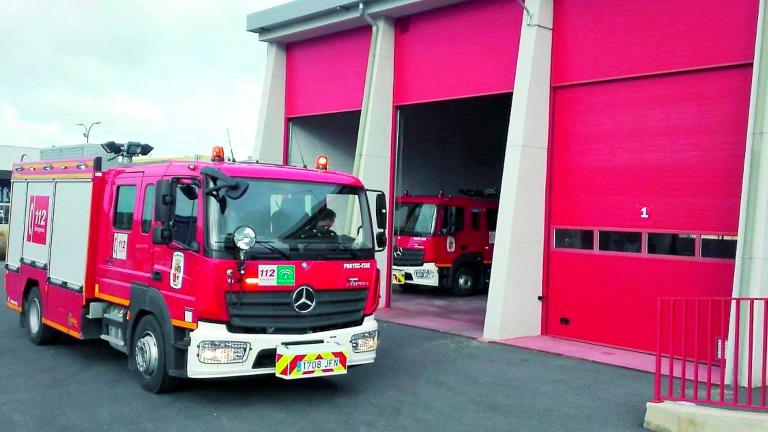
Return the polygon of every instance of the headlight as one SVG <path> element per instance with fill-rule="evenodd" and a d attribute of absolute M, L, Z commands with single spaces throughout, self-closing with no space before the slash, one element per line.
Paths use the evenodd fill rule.
<path fill-rule="evenodd" d="M 358 353 L 372 351 L 376 350 L 378 341 L 378 330 L 356 334 L 352 336 L 350 341 L 352 346 L 353 352 Z"/>
<path fill-rule="evenodd" d="M 198 346 L 198 358 L 201 363 L 212 364 L 217 364 L 240 363 L 245 361 L 250 348 L 250 344 L 246 342 L 230 341 L 203 341 Z"/>
<path fill-rule="evenodd" d="M 256 241 L 256 236 L 255 232 L 251 227 L 247 226 L 239 226 L 233 233 L 233 240 L 236 246 L 240 249 L 244 251 L 248 250 L 253 247 Z"/>

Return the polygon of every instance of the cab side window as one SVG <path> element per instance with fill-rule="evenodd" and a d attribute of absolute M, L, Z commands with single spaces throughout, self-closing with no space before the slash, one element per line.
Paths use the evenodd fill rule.
<path fill-rule="evenodd" d="M 118 230 L 130 231 L 132 228 L 132 223 L 134 212 L 134 207 L 136 195 L 136 186 L 132 185 L 122 185 L 117 187 L 113 222 L 113 227 Z"/>
<path fill-rule="evenodd" d="M 480 230 L 481 226 L 480 215 L 481 217 L 481 209 L 471 209 L 471 224 L 472 230 L 476 231 Z"/>
<path fill-rule="evenodd" d="M 442 222 L 443 229 L 449 234 L 461 232 L 464 228 L 464 217 L 465 209 L 461 207 L 446 206 L 448 207 L 443 207 Z"/>
<path fill-rule="evenodd" d="M 150 184 L 145 188 L 143 204 L 141 225 L 141 229 L 142 233 L 149 233 L 151 227 L 155 196 L 155 188 L 154 184 Z"/>
<path fill-rule="evenodd" d="M 198 186 L 194 184 L 178 184 L 176 187 L 176 193 L 173 218 L 171 222 L 172 236 L 173 241 L 192 248 L 197 248 L 197 243 L 196 238 L 198 199 Z"/>
<path fill-rule="evenodd" d="M 486 220 L 487 226 L 489 231 L 496 231 L 498 214 L 498 210 L 496 209 L 490 209 L 490 208 L 486 210 Z"/>

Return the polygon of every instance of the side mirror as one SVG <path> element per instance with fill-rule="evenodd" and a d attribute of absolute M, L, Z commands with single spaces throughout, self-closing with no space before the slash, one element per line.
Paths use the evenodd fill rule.
<path fill-rule="evenodd" d="M 155 220 L 161 222 L 164 228 L 170 222 L 174 201 L 175 203 L 174 190 L 171 180 L 159 180 L 156 185 L 155 208 Z"/>
<path fill-rule="evenodd" d="M 382 251 L 386 248 L 387 244 L 387 239 L 385 231 L 379 231 L 376 235 L 376 244 L 378 251 Z"/>
<path fill-rule="evenodd" d="M 152 240 L 154 244 L 169 244 L 172 240 L 172 233 L 171 229 L 164 226 L 154 226 L 152 233 Z"/>
<path fill-rule="evenodd" d="M 376 195 L 376 217 L 377 227 L 382 230 L 385 230 L 387 225 L 387 215 L 386 198 L 384 193 L 381 192 Z"/>

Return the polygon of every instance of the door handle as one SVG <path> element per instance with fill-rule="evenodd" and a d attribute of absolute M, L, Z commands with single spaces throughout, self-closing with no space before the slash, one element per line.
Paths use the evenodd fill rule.
<path fill-rule="evenodd" d="M 158 282 L 162 281 L 162 277 L 161 272 L 156 270 L 152 272 L 152 278 L 153 280 Z"/>

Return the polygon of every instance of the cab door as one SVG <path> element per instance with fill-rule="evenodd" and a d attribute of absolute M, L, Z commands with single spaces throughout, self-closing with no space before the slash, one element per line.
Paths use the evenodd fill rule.
<path fill-rule="evenodd" d="M 97 296 L 111 300 L 126 301 L 130 298 L 130 286 L 131 282 L 148 283 L 150 275 L 145 272 L 146 256 L 141 255 L 137 246 L 141 244 L 141 190 L 143 178 L 143 173 L 119 173 L 113 182 L 111 189 L 106 194 L 110 217 L 105 230 L 107 237 L 102 237 L 103 242 L 111 245 L 111 247 L 101 247 L 97 259 L 98 274 L 97 278 L 98 288 Z"/>
<path fill-rule="evenodd" d="M 157 177 L 145 177 L 142 180 L 140 195 L 139 229 L 135 238 L 135 249 L 136 255 L 143 258 L 139 260 L 135 263 L 135 270 L 141 273 L 142 279 L 148 275 L 152 278 L 154 246 L 152 240 L 152 229 L 154 222 L 154 210 L 156 185 Z"/>
<path fill-rule="evenodd" d="M 152 263 L 152 286 L 158 289 L 166 301 L 173 325 L 183 327 L 196 320 L 194 305 L 196 297 L 199 293 L 195 290 L 193 275 L 197 275 L 197 282 L 200 283 L 204 273 L 204 264 L 201 254 L 201 245 L 203 237 L 203 227 L 202 190 L 199 178 L 189 177 L 169 177 L 161 178 L 171 182 L 174 198 L 170 216 L 169 227 L 171 231 L 171 240 L 169 244 L 155 244 Z"/>

